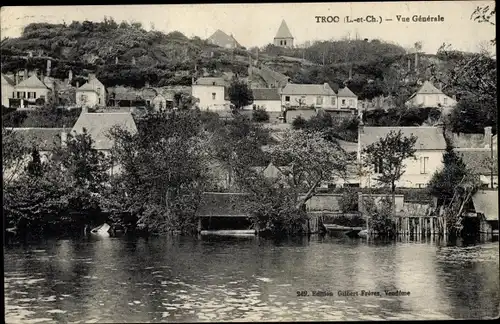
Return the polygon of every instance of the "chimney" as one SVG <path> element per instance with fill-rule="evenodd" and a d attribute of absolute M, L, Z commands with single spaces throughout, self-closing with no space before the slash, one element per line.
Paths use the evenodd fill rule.
<path fill-rule="evenodd" d="M 15 85 L 19 84 L 19 71 L 16 71 L 14 76 L 15 78 Z"/>
<path fill-rule="evenodd" d="M 94 79 L 95 79 L 95 74 L 93 73 L 89 73 L 88 76 L 88 81 L 90 81 Z"/>
<path fill-rule="evenodd" d="M 492 134 L 492 127 L 490 126 L 484 128 L 484 138 L 485 148 L 490 148 L 491 144 Z"/>
<path fill-rule="evenodd" d="M 47 61 L 46 76 L 48 77 L 50 76 L 51 68 L 51 61 L 49 58 Z"/>
<path fill-rule="evenodd" d="M 26 67 L 24 70 L 24 75 L 23 80 L 29 79 L 28 78 L 28 70 Z"/>
<path fill-rule="evenodd" d="M 76 87 L 78 90 L 79 86 L 79 81 L 76 81 Z"/>
<path fill-rule="evenodd" d="M 329 87 L 329 84 L 325 82 L 323 85 L 323 87 L 326 91 Z"/>

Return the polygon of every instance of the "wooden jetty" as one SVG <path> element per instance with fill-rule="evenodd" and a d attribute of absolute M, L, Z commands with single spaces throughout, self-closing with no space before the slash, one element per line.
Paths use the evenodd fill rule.
<path fill-rule="evenodd" d="M 398 216 L 395 218 L 396 232 L 397 234 L 408 235 L 419 235 L 424 236 L 428 235 L 445 234 L 445 236 L 447 232 L 446 225 L 446 220 L 444 217 L 436 216 L 406 216 Z"/>

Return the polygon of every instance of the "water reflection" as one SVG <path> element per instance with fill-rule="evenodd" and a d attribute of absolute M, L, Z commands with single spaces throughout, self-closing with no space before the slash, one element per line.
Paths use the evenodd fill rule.
<path fill-rule="evenodd" d="M 428 241 L 405 239 L 400 242 L 384 242 L 358 239 L 313 236 L 309 238 L 274 240 L 247 238 L 204 237 L 200 239 L 175 236 L 146 239 L 139 238 L 84 238 L 72 240 L 47 241 L 28 246 L 12 246 L 4 248 L 5 260 L 5 301 L 7 322 L 25 321 L 70 322 L 74 321 L 105 322 L 134 322 L 260 320 L 354 320 L 406 319 L 486 318 L 497 316 L 499 305 L 498 245 L 493 243 Z M 338 296 L 339 290 L 380 292 L 380 296 Z M 386 296 L 384 290 L 410 291 L 410 296 Z M 332 292 L 331 296 L 312 296 L 313 291 Z M 308 291 L 308 296 L 297 296 L 297 291 Z"/>

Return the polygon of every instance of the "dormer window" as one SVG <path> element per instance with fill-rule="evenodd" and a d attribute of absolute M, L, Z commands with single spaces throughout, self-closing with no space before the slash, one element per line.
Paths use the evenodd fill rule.
<path fill-rule="evenodd" d="M 216 84 L 216 82 L 213 82 L 214 87 Z"/>

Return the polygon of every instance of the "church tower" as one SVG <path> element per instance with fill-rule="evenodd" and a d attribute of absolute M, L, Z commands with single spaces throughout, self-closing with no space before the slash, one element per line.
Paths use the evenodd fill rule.
<path fill-rule="evenodd" d="M 273 43 L 276 46 L 282 47 L 293 48 L 293 39 L 294 39 L 284 19 L 282 22 L 278 30 Z"/>

